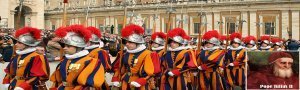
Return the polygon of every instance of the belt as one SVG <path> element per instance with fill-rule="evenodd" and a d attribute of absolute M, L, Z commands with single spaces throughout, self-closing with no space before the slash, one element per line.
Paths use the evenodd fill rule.
<path fill-rule="evenodd" d="M 17 80 L 25 80 L 25 78 L 23 77 L 17 76 L 13 77 Z"/>
<path fill-rule="evenodd" d="M 71 83 L 65 82 L 62 82 L 62 85 L 66 87 L 70 87 L 75 86 Z"/>

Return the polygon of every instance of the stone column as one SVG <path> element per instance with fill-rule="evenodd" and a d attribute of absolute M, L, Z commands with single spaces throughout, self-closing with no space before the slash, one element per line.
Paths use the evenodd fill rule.
<path fill-rule="evenodd" d="M 293 10 L 292 13 L 291 17 L 292 15 L 292 30 L 291 28 L 292 32 L 292 39 L 293 39 L 299 40 L 299 36 L 300 32 L 299 34 L 300 29 L 299 26 L 300 28 L 299 23 L 300 23 L 299 20 L 300 16 L 299 18 L 300 15 L 298 14 L 300 13 L 299 10 Z"/>
<path fill-rule="evenodd" d="M 248 36 L 248 24 L 246 23 L 252 23 L 248 21 L 247 22 L 248 18 L 247 19 L 248 15 L 247 11 L 243 11 L 242 13 L 241 11 L 241 19 L 247 21 L 243 23 L 242 28 L 242 36 Z"/>
<path fill-rule="evenodd" d="M 207 30 L 211 30 L 212 28 L 212 21 L 213 23 L 212 18 L 212 12 L 210 12 L 206 13 L 207 17 L 206 15 L 207 19 Z"/>
<path fill-rule="evenodd" d="M 257 34 L 256 31 L 256 25 L 257 21 L 256 20 L 256 15 L 257 17 L 256 11 L 250 11 L 250 22 L 247 23 L 250 23 L 250 35 L 255 36 L 255 38 Z M 258 38 L 258 37 L 257 36 L 257 38 Z"/>

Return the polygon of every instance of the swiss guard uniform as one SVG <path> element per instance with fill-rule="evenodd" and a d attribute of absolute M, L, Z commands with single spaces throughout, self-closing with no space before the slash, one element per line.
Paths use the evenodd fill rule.
<path fill-rule="evenodd" d="M 103 84 L 102 89 L 107 90 L 105 89 L 109 89 L 111 78 L 113 74 L 112 73 L 111 67 L 110 58 L 106 50 L 104 50 L 100 48 L 101 41 L 100 37 L 101 39 L 101 34 L 100 30 L 94 27 L 87 27 L 87 31 L 88 29 L 92 34 L 92 38 L 90 40 L 91 45 L 87 47 L 84 48 L 89 51 L 88 57 L 89 56 L 98 60 L 99 60 L 98 64 L 99 63 L 103 65 L 106 72 L 110 72 L 111 73 L 106 73 L 105 76 L 106 76 L 105 79 L 110 81 L 108 83 L 107 80 L 105 84 Z"/>
<path fill-rule="evenodd" d="M 260 48 L 259 46 L 258 50 L 263 51 L 273 51 L 273 48 L 271 48 L 270 43 L 270 36 L 261 36 Z M 263 44 L 267 44 L 267 46 L 262 46 Z"/>
<path fill-rule="evenodd" d="M 76 47 L 76 53 L 71 55 L 69 54 L 65 54 L 63 61 L 60 62 L 52 75 L 50 79 L 53 83 L 52 88 L 49 89 L 51 90 L 81 90 L 85 88 L 91 87 L 100 88 L 104 81 L 104 68 L 102 64 L 98 62 L 98 60 L 87 55 L 89 54 L 88 50 L 84 50 L 84 46 L 85 48 L 91 37 L 91 32 L 89 32 L 86 28 L 81 25 L 72 25 L 67 27 L 56 30 L 55 33 L 58 37 L 62 38 L 62 45 L 63 47 L 67 45 Z"/>
<path fill-rule="evenodd" d="M 231 47 L 230 45 L 228 52 L 227 50 L 226 56 L 225 65 L 227 65 L 225 71 L 225 76 L 227 80 L 227 81 L 231 87 L 239 86 L 244 89 L 245 89 L 246 70 L 245 65 L 247 61 L 246 56 L 246 51 L 242 45 L 241 46 L 242 42 L 241 37 L 242 39 L 242 37 L 240 33 L 233 33 L 230 35 Z M 236 47 L 233 47 L 233 44 L 237 44 L 240 46 Z"/>
<path fill-rule="evenodd" d="M 273 45 L 272 44 L 273 51 L 284 51 L 283 47 L 282 49 L 283 45 L 283 40 L 282 40 L 279 38 L 273 38 L 272 37 L 271 42 Z"/>
<path fill-rule="evenodd" d="M 166 35 L 162 32 L 156 32 L 152 34 L 151 39 L 152 47 L 151 45 L 151 50 L 154 52 L 158 53 L 158 56 L 160 60 L 159 65 L 161 65 L 161 71 L 163 72 L 166 68 L 163 67 L 161 63 L 162 63 L 163 57 L 165 54 L 165 50 L 164 52 L 165 45 L 164 47 L 165 43 Z M 156 77 L 153 77 L 153 78 L 155 82 L 155 88 L 160 87 L 161 75 L 162 77 L 161 73 L 159 73 L 154 76 Z M 159 47 L 155 47 L 152 45 L 157 44 L 158 46 Z"/>
<path fill-rule="evenodd" d="M 122 90 L 134 89 L 135 90 L 148 90 L 150 89 L 149 85 L 149 81 L 148 79 L 152 76 L 153 76 L 155 70 L 153 64 L 151 55 L 151 51 L 146 49 L 145 42 L 143 38 L 144 30 L 143 28 L 137 25 L 132 24 L 127 26 L 121 31 L 121 35 L 123 39 L 122 41 L 125 45 L 128 42 L 135 43 L 137 47 L 136 49 L 131 50 L 127 49 L 120 58 L 119 65 L 120 69 L 114 69 L 116 70 L 113 79 L 112 77 L 112 82 L 115 88 L 116 87 L 120 87 L 121 85 Z"/>
<path fill-rule="evenodd" d="M 226 83 L 223 76 L 222 78 L 222 73 L 224 69 L 224 59 L 225 51 L 220 49 L 219 45 L 220 45 L 219 37 L 219 33 L 215 30 L 213 30 L 206 32 L 202 37 L 205 43 L 204 47 L 197 56 L 198 69 L 200 70 L 198 74 L 199 78 L 199 90 L 222 90 L 226 88 L 225 83 L 226 85 Z M 207 47 L 206 44 L 213 44 L 213 47 Z"/>
<path fill-rule="evenodd" d="M 5 71 L 6 75 L 3 80 L 3 84 L 5 84 L 5 87 L 9 85 L 8 90 L 35 90 L 46 89 L 46 87 L 44 83 L 48 80 L 49 74 L 49 66 L 48 62 L 43 55 L 38 54 L 36 51 L 35 47 L 40 43 L 41 35 L 41 31 L 35 28 L 28 27 L 24 27 L 16 31 L 15 35 L 15 39 L 18 43 L 22 43 L 27 47 L 23 50 L 17 50 L 16 52 L 16 56 L 14 56 L 4 71 Z"/>
<path fill-rule="evenodd" d="M 188 73 L 190 69 L 195 68 L 196 68 L 197 64 L 195 58 L 195 57 L 191 51 L 186 49 L 185 45 L 188 43 L 183 39 L 187 39 L 185 37 L 187 36 L 183 29 L 179 28 L 176 28 L 170 31 L 169 31 L 167 35 L 169 39 L 168 42 L 169 42 L 168 45 L 169 46 L 165 56 L 164 57 L 163 64 L 166 69 L 163 73 L 161 84 L 161 89 L 159 90 L 186 90 L 188 86 L 187 85 L 188 82 L 190 82 L 190 74 Z M 171 48 L 170 45 L 172 44 L 171 42 L 180 44 L 179 45 L 179 47 L 175 48 Z"/>
<path fill-rule="evenodd" d="M 256 38 L 253 36 L 248 36 L 244 38 L 243 41 L 245 45 L 245 49 L 248 51 L 253 51 L 257 50 L 256 42 L 255 44 Z"/>

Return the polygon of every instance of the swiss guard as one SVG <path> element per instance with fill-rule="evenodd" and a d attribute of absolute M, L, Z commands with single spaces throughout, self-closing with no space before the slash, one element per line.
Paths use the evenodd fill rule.
<path fill-rule="evenodd" d="M 282 48 L 283 46 L 283 40 L 282 40 L 279 38 L 273 38 L 272 37 L 271 42 L 273 45 L 272 44 L 273 51 L 284 51 L 284 48 Z"/>
<path fill-rule="evenodd" d="M 259 46 L 258 50 L 263 51 L 273 51 L 273 47 L 272 49 L 270 45 L 270 39 L 271 41 L 270 36 L 268 36 L 264 35 L 265 36 L 261 36 L 260 40 L 261 42 L 260 43 L 260 48 Z"/>
<path fill-rule="evenodd" d="M 14 56 L 4 71 L 5 71 L 6 75 L 3 80 L 3 83 L 5 87 L 9 90 L 42 90 L 47 89 L 45 83 L 48 79 L 49 75 L 49 66 L 48 62 L 43 55 L 38 54 L 35 47 L 41 42 L 41 31 L 35 28 L 29 27 L 25 27 L 16 31 L 14 39 L 18 42 L 15 44 L 16 48 L 16 56 Z"/>
<path fill-rule="evenodd" d="M 256 38 L 253 36 L 248 36 L 244 38 L 243 41 L 245 45 L 245 49 L 248 51 L 253 51 L 257 50 L 256 42 Z"/>
<path fill-rule="evenodd" d="M 190 69 L 198 67 L 197 66 L 197 64 L 195 58 L 192 51 L 187 49 L 185 46 L 188 43 L 183 39 L 186 39 L 187 36 L 183 29 L 179 28 L 176 28 L 168 32 L 167 36 L 168 38 L 168 49 L 165 56 L 164 57 L 163 63 L 162 63 L 166 69 L 163 74 L 162 78 L 161 79 L 161 89 L 159 90 L 187 90 L 188 86 L 187 83 L 190 82 L 190 74 L 188 73 Z"/>
<path fill-rule="evenodd" d="M 247 61 L 246 56 L 246 51 L 242 45 L 242 37 L 240 33 L 232 33 L 230 36 L 230 41 L 231 41 L 229 49 L 226 54 L 225 63 L 226 66 L 227 64 L 225 71 L 225 77 L 228 83 L 233 89 L 238 87 L 235 86 L 238 86 L 242 88 L 244 90 L 245 88 L 246 70 L 245 65 Z"/>
<path fill-rule="evenodd" d="M 87 30 L 84 26 L 80 25 L 73 25 L 63 28 L 59 28 L 59 29 L 55 31 L 56 36 L 62 38 L 61 43 L 62 46 L 65 52 L 65 56 L 64 56 L 62 61 L 58 65 L 56 69 L 52 75 L 50 79 L 53 83 L 52 88 L 51 86 L 50 90 L 80 90 L 85 89 L 90 87 L 99 88 L 101 87 L 104 82 L 104 68 L 102 63 L 99 63 L 98 59 L 93 58 L 89 56 L 88 57 L 89 52 L 88 50 L 84 50 L 84 47 L 87 47 L 87 44 L 90 40 L 91 36 L 91 32 Z"/>
<path fill-rule="evenodd" d="M 103 44 L 105 43 L 101 43 L 101 34 L 100 30 L 94 27 L 90 26 L 91 27 L 87 27 L 86 29 L 91 32 L 92 36 L 89 43 L 89 46 L 85 47 L 85 50 L 88 50 L 89 52 L 88 56 L 95 58 L 100 61 L 98 63 L 103 65 L 105 70 L 107 73 L 105 75 L 106 82 L 107 83 L 103 84 L 102 89 L 107 90 L 105 89 L 109 89 L 109 87 L 111 83 L 110 83 L 113 73 L 111 69 L 111 64 L 109 55 L 106 50 L 101 49 L 101 46 L 104 46 L 99 44 Z"/>
<path fill-rule="evenodd" d="M 219 44 L 220 46 L 219 36 L 220 36 L 218 32 L 215 30 L 210 30 L 204 34 L 202 38 L 204 42 L 204 47 L 197 56 L 197 60 L 199 73 L 198 72 L 199 80 L 199 90 L 222 90 L 226 89 L 226 83 L 224 79 L 224 77 L 222 77 L 222 73 L 224 69 L 224 61 L 225 51 L 220 49 Z"/>
<path fill-rule="evenodd" d="M 142 27 L 137 25 L 132 24 L 127 26 L 121 31 L 121 35 L 123 39 L 122 41 L 126 48 L 126 52 L 122 54 L 118 54 L 122 56 L 119 57 L 121 62 L 119 62 L 119 65 L 120 69 L 114 69 L 116 70 L 113 79 L 112 77 L 112 82 L 114 87 L 121 87 L 122 90 L 129 90 L 127 89 L 136 90 L 148 90 L 150 89 L 149 82 L 150 82 L 149 78 L 153 76 L 155 71 L 151 55 L 151 51 L 146 49 L 145 42 L 143 38 L 144 30 Z"/>

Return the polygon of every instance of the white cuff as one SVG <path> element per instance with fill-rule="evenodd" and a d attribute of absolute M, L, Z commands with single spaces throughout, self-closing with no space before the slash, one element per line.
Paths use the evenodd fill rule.
<path fill-rule="evenodd" d="M 232 63 L 230 63 L 229 66 L 234 66 L 234 64 Z"/>
<path fill-rule="evenodd" d="M 175 75 L 171 72 L 168 72 L 169 77 L 170 76 L 174 76 Z"/>
<path fill-rule="evenodd" d="M 20 87 L 16 87 L 16 88 L 13 89 L 15 90 L 24 90 L 24 89 Z"/>
<path fill-rule="evenodd" d="M 130 83 L 132 86 L 136 87 L 140 87 L 142 86 L 138 83 L 134 81 Z"/>
<path fill-rule="evenodd" d="M 201 66 L 198 66 L 199 71 L 200 70 L 203 70 Z"/>
<path fill-rule="evenodd" d="M 116 87 L 120 87 L 120 82 L 112 82 L 112 85 Z"/>

